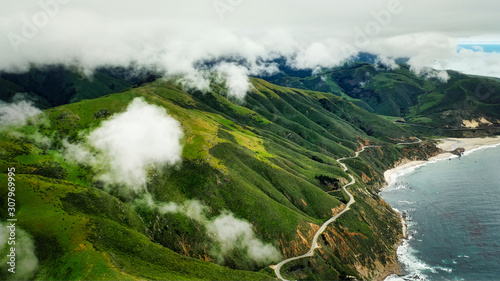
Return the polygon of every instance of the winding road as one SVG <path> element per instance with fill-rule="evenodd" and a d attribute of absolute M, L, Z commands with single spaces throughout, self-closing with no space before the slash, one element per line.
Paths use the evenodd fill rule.
<path fill-rule="evenodd" d="M 346 188 L 347 187 L 354 184 L 355 180 L 353 176 L 349 175 L 352 181 L 342 187 L 343 189 L 348 195 L 350 199 L 346 206 L 342 211 L 325 222 L 316 233 L 312 241 L 310 250 L 306 253 L 302 255 L 294 257 L 289 258 L 278 263 L 274 268 L 275 273 L 280 280 L 288 281 L 282 277 L 280 271 L 282 266 L 287 263 L 296 260 L 307 257 L 310 257 L 314 255 L 314 250 L 320 247 L 317 241 L 319 237 L 326 229 L 329 224 L 333 223 L 336 219 L 349 210 L 351 205 L 356 202 L 353 196 Z M 375 147 L 380 147 L 378 146 L 364 146 L 361 150 L 356 152 L 354 157 L 344 157 L 336 160 L 340 165 L 345 172 L 348 170 L 347 166 L 343 163 L 341 161 L 349 159 L 357 158 L 361 152 L 363 152 L 366 148 Z M 399 144 L 405 144 L 404 142 Z M 419 138 L 419 142 L 421 141 Z"/>
<path fill-rule="evenodd" d="M 418 140 L 417 141 L 408 143 L 408 142 L 397 143 L 397 145 L 408 145 L 420 143 L 422 142 L 422 140 L 416 137 L 414 137 Z"/>
<path fill-rule="evenodd" d="M 350 207 L 355 201 L 353 195 L 345 188 L 354 184 L 355 180 L 353 176 L 349 175 L 352 181 L 342 187 L 342 189 L 348 194 L 350 199 L 345 208 L 338 214 L 334 216 L 324 223 L 316 233 L 313 239 L 310 250 L 306 253 L 300 256 L 292 257 L 282 261 L 273 267 L 276 275 L 280 280 L 288 281 L 282 277 L 280 272 L 283 265 L 289 262 L 303 258 L 310 257 L 314 255 L 314 250 L 320 247 L 317 241 L 320 235 L 325 231 L 327 226 L 335 221 L 339 217 L 350 209 Z M 343 163 L 341 161 L 349 159 L 357 158 L 361 152 L 365 151 L 366 148 L 375 147 L 379 147 L 382 145 L 373 145 L 371 146 L 365 146 L 359 151 L 355 152 L 355 156 L 351 157 L 344 157 L 336 160 L 346 173 L 348 169 L 347 166 Z M 397 143 L 397 145 L 407 145 L 419 143 L 423 141 L 416 137 L 417 141 L 409 143 Z"/>

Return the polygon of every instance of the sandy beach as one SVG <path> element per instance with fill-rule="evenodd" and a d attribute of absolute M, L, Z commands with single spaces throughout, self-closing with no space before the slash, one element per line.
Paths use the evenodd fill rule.
<path fill-rule="evenodd" d="M 439 139 L 440 143 L 436 146 L 444 151 L 452 151 L 460 147 L 464 148 L 466 154 L 471 151 L 481 147 L 500 144 L 500 137 L 493 137 L 489 138 L 453 138 Z M 426 161 L 413 161 L 405 163 L 389 170 L 385 171 L 384 176 L 387 185 L 394 181 L 399 174 L 406 173 L 408 169 L 430 162 L 457 156 L 447 152 L 442 153 L 430 158 Z M 389 270 L 380 277 L 375 280 L 382 281 L 386 279 L 389 275 L 396 274 L 396 275 L 400 274 L 400 266 L 398 263 L 392 272 Z M 407 238 L 407 223 L 402 215 L 401 219 L 403 227 L 403 238 Z M 400 245 L 401 241 L 397 244 Z"/>
<path fill-rule="evenodd" d="M 492 137 L 488 138 L 453 138 L 439 139 L 440 143 L 436 146 L 445 151 L 452 151 L 456 148 L 461 147 L 465 148 L 465 153 L 483 146 L 493 145 L 500 144 L 500 137 Z M 436 160 L 445 159 L 456 156 L 450 153 L 446 152 L 430 158 L 426 161 L 412 161 L 396 167 L 392 169 L 385 171 L 384 176 L 385 180 L 388 184 L 392 182 L 398 174 L 407 169 L 413 167 Z"/>
<path fill-rule="evenodd" d="M 496 145 L 500 145 L 500 137 L 491 137 L 489 138 L 454 138 L 438 139 L 439 141 L 437 147 L 445 151 L 452 151 L 460 147 L 465 148 L 465 156 L 472 151 L 485 147 L 490 147 Z M 387 185 L 395 181 L 398 176 L 410 172 L 412 168 L 415 168 L 420 165 L 439 160 L 459 157 L 448 152 L 443 152 L 425 161 L 414 161 L 408 162 L 386 171 L 384 175 Z M 403 236 L 405 239 L 408 232 L 407 228 L 408 226 L 406 221 L 402 215 L 400 214 L 402 220 L 403 232 Z M 395 271 L 391 273 L 397 275 L 402 271 Z M 387 279 L 375 279 L 381 281 Z M 399 241 L 400 246 L 403 241 Z"/>

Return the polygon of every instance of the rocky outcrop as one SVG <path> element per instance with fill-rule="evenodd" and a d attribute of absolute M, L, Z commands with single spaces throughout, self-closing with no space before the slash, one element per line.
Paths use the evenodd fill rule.
<path fill-rule="evenodd" d="M 451 153 L 458 156 L 462 156 L 465 151 L 465 149 L 466 148 L 460 147 L 459 147 L 454 150 L 449 152 Z"/>

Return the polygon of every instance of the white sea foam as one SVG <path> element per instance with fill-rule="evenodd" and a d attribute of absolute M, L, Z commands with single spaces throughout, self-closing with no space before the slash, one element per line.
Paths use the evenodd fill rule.
<path fill-rule="evenodd" d="M 385 279 L 385 281 L 418 280 L 430 280 L 435 273 L 440 276 L 447 275 L 446 279 L 453 280 L 465 280 L 459 277 L 453 278 L 455 273 L 453 269 L 455 264 L 460 264 L 462 260 L 471 258 L 467 255 L 458 255 L 456 259 L 451 259 L 438 265 L 431 265 L 426 263 L 418 258 L 418 251 L 412 248 L 411 244 L 415 241 L 423 241 L 419 238 L 425 234 L 415 235 L 418 233 L 415 229 L 416 223 L 413 221 L 408 221 L 408 239 L 403 241 L 402 245 L 397 249 L 398 259 L 399 263 L 405 271 L 406 275 L 402 276 L 392 275 Z M 421 167 L 441 161 L 448 161 L 449 158 L 455 159 L 459 157 L 454 155 L 449 157 L 437 159 L 403 169 L 396 172 L 390 175 L 390 185 L 383 191 L 393 191 L 406 189 L 411 189 L 409 184 L 402 185 L 397 183 L 403 181 L 402 177 L 406 175 L 414 172 Z M 466 151 L 463 156 L 467 157 L 469 155 L 480 150 L 499 147 L 500 144 L 486 145 Z M 406 204 L 412 201 L 399 200 L 397 205 L 399 209 L 403 210 L 407 213 L 412 212 L 410 208 L 405 208 Z"/>
<path fill-rule="evenodd" d="M 411 166 L 394 172 L 390 174 L 387 188 L 389 190 L 395 190 L 403 188 L 408 188 L 406 187 L 394 187 L 393 185 L 396 184 L 398 179 L 408 174 L 412 173 L 418 169 L 422 167 L 426 166 L 430 164 L 436 163 L 439 161 L 443 161 L 451 159 L 460 158 L 456 155 L 451 155 L 446 158 L 439 158 L 427 161 L 423 163 Z M 488 148 L 492 148 L 500 146 L 500 143 L 497 144 L 480 146 L 480 147 L 466 151 L 464 152 L 464 156 L 468 155 L 478 150 Z M 392 186 L 392 189 L 390 187 Z"/>
<path fill-rule="evenodd" d="M 384 192 L 394 191 L 397 190 L 409 189 L 411 188 L 407 185 L 401 183 L 395 182 L 394 182 L 390 184 L 385 188 L 384 187 Z"/>
<path fill-rule="evenodd" d="M 398 248 L 397 253 L 398 259 L 404 270 L 407 274 L 403 276 L 392 275 L 386 278 L 385 281 L 391 281 L 414 280 L 429 280 L 427 275 L 424 272 L 426 271 L 435 272 L 435 269 L 430 266 L 416 257 L 416 251 L 409 244 L 408 240 L 404 240 L 400 247 Z"/>
<path fill-rule="evenodd" d="M 431 280 L 429 274 L 435 274 L 439 272 L 446 272 L 451 274 L 453 270 L 451 266 L 458 263 L 454 258 L 447 263 L 451 267 L 443 266 L 431 266 L 418 258 L 418 252 L 410 246 L 410 241 L 423 241 L 420 239 L 416 239 L 415 235 L 419 232 L 413 228 L 418 224 L 413 221 L 408 221 L 408 238 L 406 238 L 397 250 L 398 260 L 407 275 L 402 276 L 392 275 L 386 278 L 385 281 Z M 414 172 L 421 167 L 441 161 L 448 161 L 448 159 L 455 159 L 459 156 L 453 155 L 449 157 L 437 159 L 403 169 L 402 169 L 391 174 L 389 178 L 389 184 L 384 191 L 393 191 L 407 189 L 411 189 L 409 184 L 401 182 L 401 180 L 404 176 Z M 466 151 L 463 156 L 467 156 L 481 149 L 500 147 L 500 143 L 498 144 L 486 145 Z M 415 204 L 416 202 L 405 200 L 399 200 L 399 208 L 407 212 L 410 212 L 416 209 L 407 209 L 401 206 L 401 204 Z M 457 257 L 461 259 L 466 259 L 471 258 L 467 255 L 458 255 Z M 394 208 L 398 213 L 402 212 Z"/>
<path fill-rule="evenodd" d="M 428 163 L 422 163 L 422 164 L 411 166 L 407 168 L 396 171 L 389 176 L 389 186 L 394 184 L 395 182 L 396 184 L 397 179 L 407 174 L 411 173 L 417 169 L 417 168 L 425 165 Z"/>
<path fill-rule="evenodd" d="M 482 146 L 466 151 L 465 151 L 463 155 L 466 156 L 471 154 L 472 153 L 476 152 L 476 151 L 488 148 L 492 148 L 499 147 L 500 145 L 500 143 L 496 143 L 498 144 L 486 145 Z"/>
<path fill-rule="evenodd" d="M 415 203 L 417 202 L 413 201 L 401 200 L 403 201 L 398 201 L 399 203 L 410 204 L 417 204 Z"/>
<path fill-rule="evenodd" d="M 394 185 L 397 184 L 397 180 L 402 177 L 408 174 L 412 173 L 418 169 L 424 166 L 435 163 L 442 160 L 447 160 L 448 158 L 444 158 L 446 159 L 438 159 L 427 161 L 423 163 L 411 166 L 397 170 L 390 174 L 388 178 L 388 184 L 387 188 L 391 191 L 390 187 L 393 186 L 393 189 L 399 189 L 399 188 L 395 188 Z M 450 158 L 457 157 L 459 156 L 451 156 Z M 402 188 L 409 188 L 406 186 L 402 187 L 399 187 Z"/>
<path fill-rule="evenodd" d="M 436 268 L 435 266 L 435 269 L 443 271 L 448 273 L 452 273 L 453 269 L 441 266 L 437 266 Z"/>

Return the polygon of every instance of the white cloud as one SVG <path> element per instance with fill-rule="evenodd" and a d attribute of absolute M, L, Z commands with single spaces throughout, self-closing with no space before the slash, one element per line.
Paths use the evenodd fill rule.
<path fill-rule="evenodd" d="M 78 144 L 70 143 L 66 140 L 63 140 L 62 142 L 64 150 L 64 155 L 67 160 L 73 162 L 84 163 L 88 165 L 96 167 L 105 165 L 106 160 L 101 158 L 101 156 L 94 153 L 86 146 L 82 144 Z"/>
<path fill-rule="evenodd" d="M 422 77 L 429 78 L 435 78 L 439 80 L 444 83 L 448 81 L 450 77 L 449 76 L 448 72 L 445 70 L 438 70 L 428 67 L 422 66 L 424 67 L 411 66 L 410 69 L 413 72 L 417 75 Z"/>
<path fill-rule="evenodd" d="M 174 164 L 180 161 L 182 149 L 180 142 L 183 134 L 179 123 L 168 115 L 164 109 L 147 103 L 141 98 L 135 98 L 123 113 L 115 114 L 90 133 L 85 144 L 72 144 L 64 141 L 66 159 L 88 164 L 98 171 L 97 178 L 108 184 L 117 184 L 121 187 L 120 191 L 131 192 L 136 198 L 132 204 L 139 206 L 145 206 L 161 213 L 181 213 L 194 220 L 205 225 L 208 234 L 214 242 L 212 246 L 212 255 L 222 263 L 228 251 L 239 250 L 247 254 L 251 260 L 263 264 L 278 260 L 282 256 L 273 246 L 262 242 L 257 238 L 250 223 L 237 218 L 232 214 L 226 211 L 214 218 L 207 218 L 208 207 L 195 200 L 187 201 L 181 205 L 172 202 L 157 204 L 145 188 L 148 168 L 152 165 Z M 240 67 L 233 65 L 221 66 L 222 71 L 236 67 Z"/>
<path fill-rule="evenodd" d="M 9 135 L 15 138 L 22 138 L 27 139 L 41 148 L 49 148 L 52 144 L 52 140 L 40 132 L 40 126 L 50 127 L 50 122 L 40 109 L 36 108 L 31 101 L 26 99 L 27 95 L 23 93 L 18 93 L 14 95 L 11 103 L 0 101 L 0 131 L 8 131 Z M 33 126 L 29 133 L 25 132 L 22 126 L 28 125 L 28 120 Z"/>
<path fill-rule="evenodd" d="M 357 51 L 350 45 L 339 40 L 333 39 L 328 39 L 323 42 L 314 42 L 299 49 L 294 58 L 290 63 L 292 67 L 299 69 L 315 69 L 321 67 L 331 67 L 341 65 L 356 55 Z"/>
<path fill-rule="evenodd" d="M 400 66 L 396 63 L 394 58 L 392 56 L 391 58 L 386 56 L 378 56 L 376 60 L 375 67 L 377 68 L 379 64 L 388 69 L 393 70 L 400 68 L 398 67 Z"/>
<path fill-rule="evenodd" d="M 24 100 L 16 100 L 11 103 L 7 103 L 0 100 L 0 125 L 11 125 L 22 126 L 26 125 L 28 119 L 43 112 L 34 106 L 33 106 L 32 102 Z"/>
<path fill-rule="evenodd" d="M 181 160 L 182 146 L 180 142 L 183 136 L 180 123 L 168 115 L 165 109 L 148 103 L 141 98 L 136 98 L 130 103 L 125 112 L 116 114 L 111 117 L 90 133 L 85 144 L 65 144 L 65 155 L 70 159 L 89 164 L 99 171 L 97 178 L 108 184 L 117 184 L 122 186 L 124 190 L 129 190 L 135 192 L 142 192 L 147 181 L 147 171 L 154 165 L 173 165 Z M 87 146 L 97 151 L 97 153 L 92 153 Z"/>
<path fill-rule="evenodd" d="M 220 63 L 213 69 L 218 73 L 218 77 L 220 80 L 224 80 L 228 89 L 228 95 L 236 98 L 242 101 L 250 87 L 250 82 L 248 77 L 249 71 L 246 67 L 234 64 L 235 63 Z"/>
<path fill-rule="evenodd" d="M 211 251 L 211 255 L 219 261 L 217 262 L 224 263 L 225 255 L 236 249 L 248 255 L 249 259 L 260 264 L 268 264 L 279 260 L 282 256 L 275 247 L 259 240 L 254 232 L 252 224 L 244 220 L 236 218 L 233 214 L 227 211 L 222 212 L 220 215 L 213 218 L 208 218 L 206 214 L 209 210 L 207 206 L 196 200 L 189 200 L 180 205 L 172 202 L 159 204 L 155 203 L 150 194 L 145 194 L 143 198 L 135 200 L 135 204 L 147 206 L 163 214 L 168 213 L 181 213 L 205 226 L 207 230 L 207 235 L 212 239 Z"/>
<path fill-rule="evenodd" d="M 224 213 L 212 220 L 206 225 L 208 232 L 219 242 L 219 248 L 212 250 L 216 256 L 219 256 L 219 260 L 223 258 L 223 254 L 228 252 L 235 248 L 239 248 L 247 252 L 250 259 L 263 264 L 267 264 L 279 260 L 281 256 L 277 249 L 270 244 L 266 244 L 256 238 L 251 224 L 245 221 L 236 218 L 230 213 Z"/>
<path fill-rule="evenodd" d="M 475 52 L 471 50 L 462 49 L 458 53 L 443 61 L 441 61 L 439 65 L 435 66 L 441 69 L 451 69 L 459 71 L 466 73 L 470 73 L 478 75 L 490 76 L 495 77 L 500 77 L 500 53 L 493 53 Z"/>
<path fill-rule="evenodd" d="M 229 79 L 235 79 L 233 92 L 239 97 L 243 91 L 240 86 L 246 84 L 240 79 L 245 67 L 248 74 L 253 75 L 273 69 L 258 63 L 262 59 L 269 59 L 279 55 L 289 58 L 289 64 L 295 67 L 311 69 L 336 66 L 360 51 L 367 51 L 387 57 L 410 57 L 417 68 L 425 66 L 451 68 L 467 73 L 500 75 L 497 70 L 486 70 L 482 67 L 493 69 L 500 61 L 497 56 L 471 56 L 464 53 L 457 55 L 456 48 L 459 39 L 467 38 L 500 40 L 498 13 L 500 3 L 485 0 L 471 1 L 435 1 L 385 0 L 337 2 L 320 0 L 313 3 L 295 0 L 284 3 L 280 1 L 226 1 L 230 6 L 221 17 L 220 12 L 214 8 L 214 1 L 198 0 L 189 1 L 151 0 L 146 4 L 130 1 L 109 0 L 105 3 L 96 0 L 80 1 L 43 0 L 34 2 L 18 1 L 6 3 L 0 13 L 0 34 L 15 34 L 23 39 L 15 44 L 6 36 L 0 39 L 0 70 L 16 71 L 29 69 L 30 64 L 61 63 L 71 65 L 78 64 L 87 74 L 98 65 L 117 65 L 126 66 L 132 63 L 162 70 L 169 76 L 184 75 L 183 85 L 207 91 L 209 83 L 206 74 L 196 69 L 195 64 L 200 60 L 234 56 L 245 58 L 246 64 L 240 68 L 233 67 L 235 75 L 225 75 Z M 366 44 L 356 44 L 357 30 L 362 30 L 369 40 Z M 38 18 L 45 13 L 48 19 L 46 23 L 35 22 Z M 57 9 L 46 8 L 46 3 L 57 3 Z"/>
<path fill-rule="evenodd" d="M 35 254 L 35 246 L 33 240 L 29 234 L 18 226 L 15 226 L 16 239 L 14 240 L 16 245 L 9 245 L 8 243 L 10 235 L 10 230 L 7 223 L 0 223 L 0 261 L 2 265 L 2 271 L 6 270 L 4 274 L 8 277 L 7 280 L 30 280 L 35 273 L 38 267 L 38 259 Z M 11 254 L 10 250 L 11 246 L 15 248 L 15 274 L 6 271 L 10 266 L 6 263 L 10 262 L 10 257 L 7 256 Z"/>

